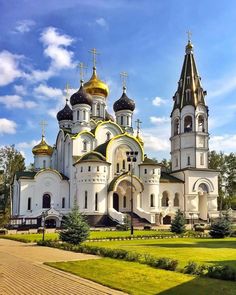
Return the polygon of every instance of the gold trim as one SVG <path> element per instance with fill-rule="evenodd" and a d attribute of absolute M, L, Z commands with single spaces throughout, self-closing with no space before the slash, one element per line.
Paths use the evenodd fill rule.
<path fill-rule="evenodd" d="M 37 176 L 37 175 L 43 172 L 53 172 L 57 174 L 58 174 L 62 181 L 63 179 L 63 178 L 61 174 L 56 170 L 51 168 L 45 168 L 43 169 L 42 169 L 36 173 L 37 174 L 33 177 L 36 178 Z"/>
<path fill-rule="evenodd" d="M 113 122 L 110 120 L 106 121 L 98 121 L 102 123 L 100 123 L 96 126 L 95 130 L 94 134 L 95 132 L 95 139 L 96 137 L 97 129 L 101 126 L 105 124 L 109 123 L 116 126 L 117 128 L 118 126 L 118 130 L 119 129 L 121 133 L 124 133 L 122 129 L 117 123 Z"/>
<path fill-rule="evenodd" d="M 77 135 L 73 136 L 72 135 L 72 140 L 76 139 L 83 134 L 87 134 L 90 135 L 95 138 L 94 134 L 92 132 L 83 130 L 84 131 L 79 132 Z"/>

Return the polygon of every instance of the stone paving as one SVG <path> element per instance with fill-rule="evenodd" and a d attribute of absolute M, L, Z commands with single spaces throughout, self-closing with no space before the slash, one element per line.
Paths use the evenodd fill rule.
<path fill-rule="evenodd" d="M 69 261 L 76 260 L 99 259 L 98 257 L 91 255 L 76 253 L 45 247 L 40 247 L 35 245 L 22 243 L 4 239 L 0 239 L 0 295 L 72 295 L 76 294 L 91 295 L 100 295 L 109 294 L 120 295 L 126 293 L 119 292 L 90 281 L 62 271 L 51 268 L 43 264 L 43 262 Z"/>

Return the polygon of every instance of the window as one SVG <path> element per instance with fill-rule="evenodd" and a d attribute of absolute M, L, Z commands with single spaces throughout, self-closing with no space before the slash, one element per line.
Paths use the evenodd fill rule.
<path fill-rule="evenodd" d="M 88 170 L 90 173 L 91 169 L 91 166 L 88 166 Z"/>
<path fill-rule="evenodd" d="M 175 193 L 174 202 L 174 207 L 179 207 L 179 194 L 177 193 Z"/>
<path fill-rule="evenodd" d="M 175 158 L 175 167 L 178 167 L 178 158 Z"/>
<path fill-rule="evenodd" d="M 129 127 L 129 119 L 130 119 L 128 115 L 127 117 L 127 124 Z"/>
<path fill-rule="evenodd" d="M 191 99 L 191 90 L 187 89 L 189 90 L 186 90 L 186 102 L 189 103 Z"/>
<path fill-rule="evenodd" d="M 204 154 L 202 152 L 200 155 L 200 165 L 204 165 Z"/>
<path fill-rule="evenodd" d="M 49 209 L 51 204 L 51 196 L 48 194 L 44 194 L 43 197 L 42 208 L 45 209 Z"/>
<path fill-rule="evenodd" d="M 83 110 L 83 119 L 85 122 L 86 118 L 86 112 L 87 111 Z"/>
<path fill-rule="evenodd" d="M 83 166 L 81 166 L 81 170 L 79 171 L 83 172 Z"/>
<path fill-rule="evenodd" d="M 126 208 L 126 196 L 124 196 L 123 199 L 123 208 Z"/>
<path fill-rule="evenodd" d="M 83 141 L 83 151 L 87 151 L 87 141 Z"/>
<path fill-rule="evenodd" d="M 97 172 L 99 172 L 99 166 L 97 166 Z"/>
<path fill-rule="evenodd" d="M 187 76 L 187 85 L 191 84 L 190 83 L 190 76 Z"/>
<path fill-rule="evenodd" d="M 186 116 L 184 120 L 184 132 L 191 132 L 192 130 L 192 117 L 190 116 Z"/>
<path fill-rule="evenodd" d="M 95 196 L 95 211 L 98 211 L 98 193 L 96 193 Z"/>
<path fill-rule="evenodd" d="M 122 167 L 124 171 L 125 169 L 125 160 L 123 160 L 122 163 L 123 164 Z"/>
<path fill-rule="evenodd" d="M 123 125 L 123 116 L 121 116 L 121 125 Z"/>
<path fill-rule="evenodd" d="M 118 174 L 120 169 L 119 168 L 119 163 L 117 163 L 116 170 L 116 171 Z"/>
<path fill-rule="evenodd" d="M 198 118 L 198 131 L 203 132 L 205 132 L 204 125 L 204 117 L 200 115 Z"/>
<path fill-rule="evenodd" d="M 174 135 L 178 135 L 179 133 L 179 119 L 177 118 L 174 122 Z"/>
<path fill-rule="evenodd" d="M 107 132 L 106 135 L 107 139 L 106 137 L 106 141 L 109 141 L 111 137 L 111 136 L 110 132 Z"/>
<path fill-rule="evenodd" d="M 27 209 L 27 210 L 31 210 L 31 198 L 28 198 Z"/>
<path fill-rule="evenodd" d="M 147 174 L 147 169 L 144 169 L 144 174 Z"/>
<path fill-rule="evenodd" d="M 131 171 L 131 164 L 128 164 L 128 171 Z"/>
<path fill-rule="evenodd" d="M 165 190 L 162 195 L 162 207 L 168 207 L 169 201 L 169 199 L 168 194 Z"/>
<path fill-rule="evenodd" d="M 87 209 L 87 191 L 85 191 L 84 204 L 84 209 Z"/>
<path fill-rule="evenodd" d="M 155 169 L 153 169 L 153 174 L 155 174 Z"/>
<path fill-rule="evenodd" d="M 154 207 L 154 194 L 151 194 L 150 197 L 150 207 Z"/>
<path fill-rule="evenodd" d="M 104 172 L 106 172 L 106 167 L 104 167 Z"/>
<path fill-rule="evenodd" d="M 77 111 L 77 119 L 79 122 L 80 116 L 80 111 Z"/>
<path fill-rule="evenodd" d="M 45 170 L 46 166 L 46 160 L 43 160 L 43 167 Z"/>
<path fill-rule="evenodd" d="M 96 110 L 98 118 L 100 115 L 100 104 L 97 104 Z"/>
<path fill-rule="evenodd" d="M 191 165 L 190 162 L 190 156 L 188 156 L 187 159 L 187 164 L 188 166 Z"/>
<path fill-rule="evenodd" d="M 62 208 L 65 208 L 65 197 L 63 197 L 62 200 Z"/>

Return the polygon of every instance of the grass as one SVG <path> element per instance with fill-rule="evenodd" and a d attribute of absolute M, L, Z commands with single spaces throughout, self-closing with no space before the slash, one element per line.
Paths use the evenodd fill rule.
<path fill-rule="evenodd" d="M 108 258 L 104 258 L 95 261 L 91 260 L 67 262 L 46 263 L 46 264 L 61 270 L 72 273 L 81 277 L 89 279 L 112 288 L 126 292 L 130 294 L 141 295 L 152 295 L 156 294 L 169 295 L 187 295 L 191 294 L 198 295 L 212 294 L 217 295 L 232 295 L 236 294 L 236 286 L 235 282 L 222 281 L 213 279 L 197 277 L 174 272 L 155 269 L 148 266 L 132 262 L 121 261 Z"/>
<path fill-rule="evenodd" d="M 86 242 L 88 245 L 111 248 L 122 249 L 142 254 L 146 253 L 152 255 L 156 257 L 166 257 L 179 260 L 179 268 L 183 268 L 188 262 L 190 260 L 197 262 L 199 264 L 215 264 L 228 265 L 236 269 L 236 238 L 215 239 L 205 238 L 198 239 L 196 238 L 173 238 L 171 239 L 141 240 L 116 241 L 94 242 Z"/>

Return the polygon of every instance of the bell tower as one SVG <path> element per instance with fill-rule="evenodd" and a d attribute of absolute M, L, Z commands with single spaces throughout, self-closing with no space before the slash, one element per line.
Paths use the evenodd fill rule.
<path fill-rule="evenodd" d="M 173 172 L 187 168 L 204 169 L 208 169 L 208 143 L 209 139 L 208 126 L 208 108 L 205 103 L 205 97 L 207 92 L 203 90 L 201 83 L 201 79 L 198 73 L 193 52 L 193 46 L 190 39 L 190 34 L 188 34 L 188 42 L 186 46 L 184 60 L 180 77 L 177 89 L 173 97 L 174 103 L 171 115 L 171 135 L 170 139 L 171 143 L 171 150 L 172 170 Z"/>

